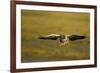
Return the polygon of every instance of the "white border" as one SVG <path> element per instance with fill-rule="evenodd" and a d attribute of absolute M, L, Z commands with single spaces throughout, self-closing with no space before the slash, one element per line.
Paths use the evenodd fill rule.
<path fill-rule="evenodd" d="M 91 38 L 94 38 L 94 9 L 77 8 L 62 7 L 55 7 L 43 6 L 29 5 L 16 5 L 16 67 L 17 69 L 28 68 L 32 68 L 47 67 L 62 66 L 68 66 L 81 65 L 85 65 L 94 64 L 94 39 Z M 72 61 L 64 61 L 50 62 L 46 62 L 32 63 L 21 63 L 21 9 L 34 10 L 41 10 L 48 11 L 46 10 L 51 11 L 57 11 L 72 12 L 79 12 L 90 13 L 90 60 L 86 60 Z"/>

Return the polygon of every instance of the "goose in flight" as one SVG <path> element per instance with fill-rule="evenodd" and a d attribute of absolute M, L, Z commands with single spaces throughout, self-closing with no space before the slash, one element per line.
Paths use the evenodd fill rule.
<path fill-rule="evenodd" d="M 74 41 L 83 39 L 87 38 L 85 36 L 77 35 L 67 35 L 55 34 L 52 34 L 48 35 L 39 37 L 39 39 L 50 40 L 58 40 L 60 42 L 60 46 L 61 46 L 65 45 L 69 43 L 69 41 Z"/>

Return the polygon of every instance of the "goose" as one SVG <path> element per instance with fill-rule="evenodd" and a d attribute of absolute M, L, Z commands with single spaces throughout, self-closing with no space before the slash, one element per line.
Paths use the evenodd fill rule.
<path fill-rule="evenodd" d="M 74 41 L 84 39 L 86 38 L 86 36 L 80 35 L 69 35 L 57 34 L 48 34 L 50 35 L 40 36 L 39 39 L 48 40 L 58 40 L 60 42 L 60 46 L 61 46 L 65 45 L 69 43 L 69 41 Z"/>

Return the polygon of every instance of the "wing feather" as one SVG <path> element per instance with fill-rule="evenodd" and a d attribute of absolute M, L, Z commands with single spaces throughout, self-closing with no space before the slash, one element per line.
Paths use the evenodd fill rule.
<path fill-rule="evenodd" d="M 39 37 L 39 39 L 46 39 L 57 40 L 58 39 L 60 35 L 58 34 L 52 34 L 48 35 Z"/>
<path fill-rule="evenodd" d="M 77 35 L 71 35 L 67 37 L 70 38 L 68 39 L 72 41 L 76 40 L 85 39 L 86 37 L 85 36 Z"/>

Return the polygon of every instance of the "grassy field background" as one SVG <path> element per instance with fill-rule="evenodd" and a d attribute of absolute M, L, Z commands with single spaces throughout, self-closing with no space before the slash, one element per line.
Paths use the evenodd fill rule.
<path fill-rule="evenodd" d="M 34 62 L 49 61 L 53 61 L 70 60 L 82 60 L 89 59 L 90 57 L 90 38 L 90 24 L 90 14 L 88 13 L 82 13 L 64 12 L 56 12 L 44 11 L 26 10 L 22 10 L 21 13 L 22 17 L 21 15 L 21 62 Z M 85 35 L 87 37 L 86 39 L 77 41 L 71 42 L 67 45 L 60 47 L 58 41 L 46 40 L 42 40 L 37 38 L 41 36 L 47 35 L 48 34 L 76 34 Z"/>

